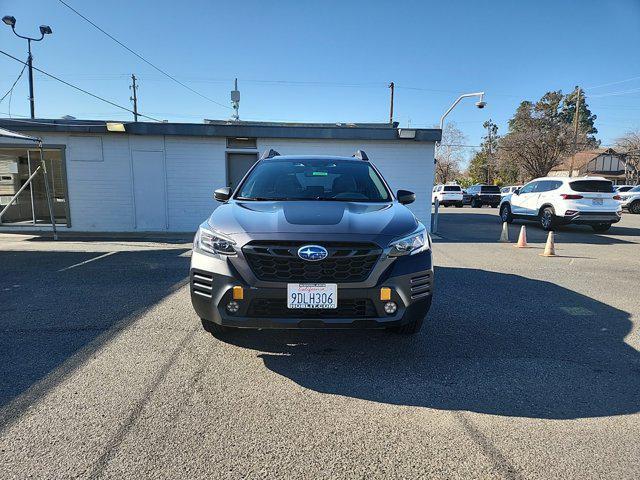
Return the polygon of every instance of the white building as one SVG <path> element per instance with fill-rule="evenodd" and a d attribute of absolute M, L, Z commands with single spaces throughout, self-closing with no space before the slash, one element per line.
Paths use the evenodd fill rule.
<path fill-rule="evenodd" d="M 441 136 L 440 129 L 398 129 L 396 124 L 297 124 L 209 121 L 203 124 L 163 123 L 106 123 L 102 121 L 67 120 L 18 120 L 2 119 L 0 127 L 43 138 L 57 224 L 77 232 L 193 232 L 217 205 L 212 196 L 213 189 L 223 186 L 235 186 L 262 151 L 272 148 L 283 154 L 306 154 L 351 155 L 358 149 L 364 150 L 383 174 L 394 190 L 405 189 L 415 191 L 418 200 L 409 206 L 426 226 L 430 224 L 431 198 L 434 170 L 434 146 Z M 40 162 L 38 149 L 24 142 L 0 139 L 0 211 Z M 49 219 L 42 179 L 37 177 L 33 185 L 25 189 L 0 220 L 0 231 L 45 230 Z"/>

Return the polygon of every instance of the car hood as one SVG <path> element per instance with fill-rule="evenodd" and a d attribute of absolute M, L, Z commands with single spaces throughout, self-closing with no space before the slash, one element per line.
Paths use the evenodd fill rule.
<path fill-rule="evenodd" d="M 374 203 L 319 201 L 265 201 L 245 202 L 231 201 L 218 207 L 208 220 L 214 230 L 228 235 L 241 234 L 268 234 L 279 233 L 302 234 L 311 233 L 327 235 L 352 234 L 352 235 L 397 236 L 413 231 L 419 225 L 411 210 L 396 202 L 390 203 Z"/>

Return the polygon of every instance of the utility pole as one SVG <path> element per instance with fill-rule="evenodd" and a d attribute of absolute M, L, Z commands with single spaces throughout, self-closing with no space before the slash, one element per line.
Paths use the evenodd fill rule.
<path fill-rule="evenodd" d="M 134 121 L 138 122 L 137 96 L 137 91 L 138 85 L 137 87 L 136 80 L 137 80 L 134 74 L 131 75 L 132 81 L 132 86 L 131 84 L 130 88 L 132 91 L 132 97 L 130 97 L 130 100 L 134 102 L 133 103 Z"/>
<path fill-rule="evenodd" d="M 579 127 L 580 111 L 581 89 L 579 86 L 576 86 L 577 91 L 576 108 L 574 116 L 575 123 L 574 136 L 574 145 L 573 154 L 571 159 L 570 166 L 569 177 L 573 176 L 575 157 L 576 152 L 577 154 L 577 143 Z"/>
<path fill-rule="evenodd" d="M 486 181 L 488 185 L 490 182 L 490 168 L 492 153 L 492 121 L 490 118 L 487 124 L 488 138 L 488 146 L 487 169 L 487 176 Z"/>
<path fill-rule="evenodd" d="M 395 86 L 393 81 L 389 84 L 390 92 L 390 111 L 389 122 L 392 126 L 393 124 L 393 120 L 394 100 L 394 90 Z"/>

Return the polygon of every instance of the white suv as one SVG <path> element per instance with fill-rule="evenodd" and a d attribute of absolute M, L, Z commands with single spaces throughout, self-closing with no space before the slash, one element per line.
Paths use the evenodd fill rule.
<path fill-rule="evenodd" d="M 463 193 L 462 188 L 458 185 L 437 185 L 433 187 L 432 198 L 432 204 L 435 203 L 437 197 L 439 204 L 445 206 L 454 205 L 460 209 L 463 205 Z"/>
<path fill-rule="evenodd" d="M 640 214 L 640 186 L 636 186 L 627 191 L 619 193 L 619 195 L 621 198 L 621 204 L 622 208 L 628 209 L 630 213 L 636 214 Z"/>
<path fill-rule="evenodd" d="M 620 221 L 621 215 L 620 197 L 614 192 L 612 182 L 601 177 L 579 177 L 575 178 L 561 177 L 546 177 L 533 180 L 511 194 L 502 198 L 499 209 L 500 215 L 503 221 L 510 223 L 515 219 L 521 219 L 539 221 L 544 230 L 551 230 L 557 225 L 573 223 L 590 225 L 596 232 L 603 232 L 608 230 L 612 224 Z"/>

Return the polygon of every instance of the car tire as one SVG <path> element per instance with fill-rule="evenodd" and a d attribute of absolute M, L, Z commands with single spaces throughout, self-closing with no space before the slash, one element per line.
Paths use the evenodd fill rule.
<path fill-rule="evenodd" d="M 223 326 L 211 321 L 201 318 L 202 326 L 205 331 L 215 336 L 227 334 L 231 331 L 230 327 Z"/>
<path fill-rule="evenodd" d="M 505 202 L 500 209 L 500 216 L 502 221 L 508 223 L 512 223 L 513 221 L 513 217 L 510 206 L 510 205 L 506 203 Z"/>
<path fill-rule="evenodd" d="M 601 224 L 591 225 L 594 231 L 600 233 L 608 231 L 611 228 L 612 224 L 610 223 L 605 223 Z"/>
<path fill-rule="evenodd" d="M 475 199 L 474 198 L 471 202 L 471 207 L 474 208 L 480 208 L 481 206 L 477 200 Z"/>
<path fill-rule="evenodd" d="M 628 209 L 630 213 L 635 214 L 640 214 L 640 200 L 635 200 L 629 205 Z"/>
<path fill-rule="evenodd" d="M 541 227 L 546 231 L 551 231 L 555 226 L 555 210 L 551 207 L 546 207 L 539 213 L 539 219 Z"/>
<path fill-rule="evenodd" d="M 410 321 L 409 323 L 399 326 L 394 327 L 390 327 L 389 330 L 395 333 L 405 335 L 412 335 L 418 333 L 421 329 L 424 322 L 424 317 L 420 317 Z"/>

